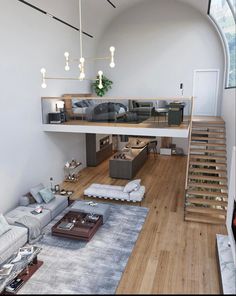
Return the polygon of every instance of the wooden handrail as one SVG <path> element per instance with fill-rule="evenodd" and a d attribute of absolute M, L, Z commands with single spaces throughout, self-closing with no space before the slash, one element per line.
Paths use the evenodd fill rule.
<path fill-rule="evenodd" d="M 188 186 L 188 176 L 189 170 L 190 154 L 191 139 L 192 129 L 193 113 L 194 101 L 194 97 L 191 97 L 191 107 L 190 122 L 189 129 L 188 146 L 188 155 L 187 160 L 186 175 L 185 186 L 185 190 L 187 190 Z"/>

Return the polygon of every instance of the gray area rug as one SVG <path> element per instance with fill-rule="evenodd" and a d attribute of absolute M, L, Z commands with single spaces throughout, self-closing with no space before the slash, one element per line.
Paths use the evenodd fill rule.
<path fill-rule="evenodd" d="M 84 242 L 51 236 L 51 227 L 64 215 L 65 211 L 50 223 L 45 229 L 45 236 L 37 245 L 43 248 L 39 256 L 39 260 L 45 261 L 42 266 L 19 291 L 19 294 L 114 294 L 118 285 L 139 234 L 145 221 L 148 212 L 147 208 L 135 206 L 111 205 L 111 213 L 106 223 L 102 225 L 90 242 Z"/>

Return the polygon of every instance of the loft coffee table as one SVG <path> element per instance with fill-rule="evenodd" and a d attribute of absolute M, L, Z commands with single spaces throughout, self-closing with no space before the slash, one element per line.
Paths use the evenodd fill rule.
<path fill-rule="evenodd" d="M 102 224 L 102 216 L 100 215 L 96 215 L 88 213 L 85 213 L 77 211 L 69 211 L 69 212 L 65 214 L 63 218 L 56 223 L 52 228 L 52 235 L 57 236 L 68 238 L 81 240 L 90 241 L 91 239 L 97 231 Z"/>

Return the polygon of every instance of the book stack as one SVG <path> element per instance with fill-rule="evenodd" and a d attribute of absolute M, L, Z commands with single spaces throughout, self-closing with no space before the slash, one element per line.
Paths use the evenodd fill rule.
<path fill-rule="evenodd" d="M 58 226 L 59 229 L 68 230 L 69 230 L 75 225 L 73 223 L 69 222 L 61 222 Z"/>

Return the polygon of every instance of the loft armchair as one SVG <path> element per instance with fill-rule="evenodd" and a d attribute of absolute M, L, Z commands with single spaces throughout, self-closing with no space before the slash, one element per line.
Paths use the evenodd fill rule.
<path fill-rule="evenodd" d="M 153 110 L 152 115 L 152 117 L 153 115 L 155 120 L 156 116 L 158 117 L 158 123 L 159 121 L 159 117 L 164 115 L 165 119 L 166 122 L 166 118 L 169 111 L 169 106 L 167 102 L 168 101 L 163 100 L 160 100 L 156 101 L 156 104 Z"/>

